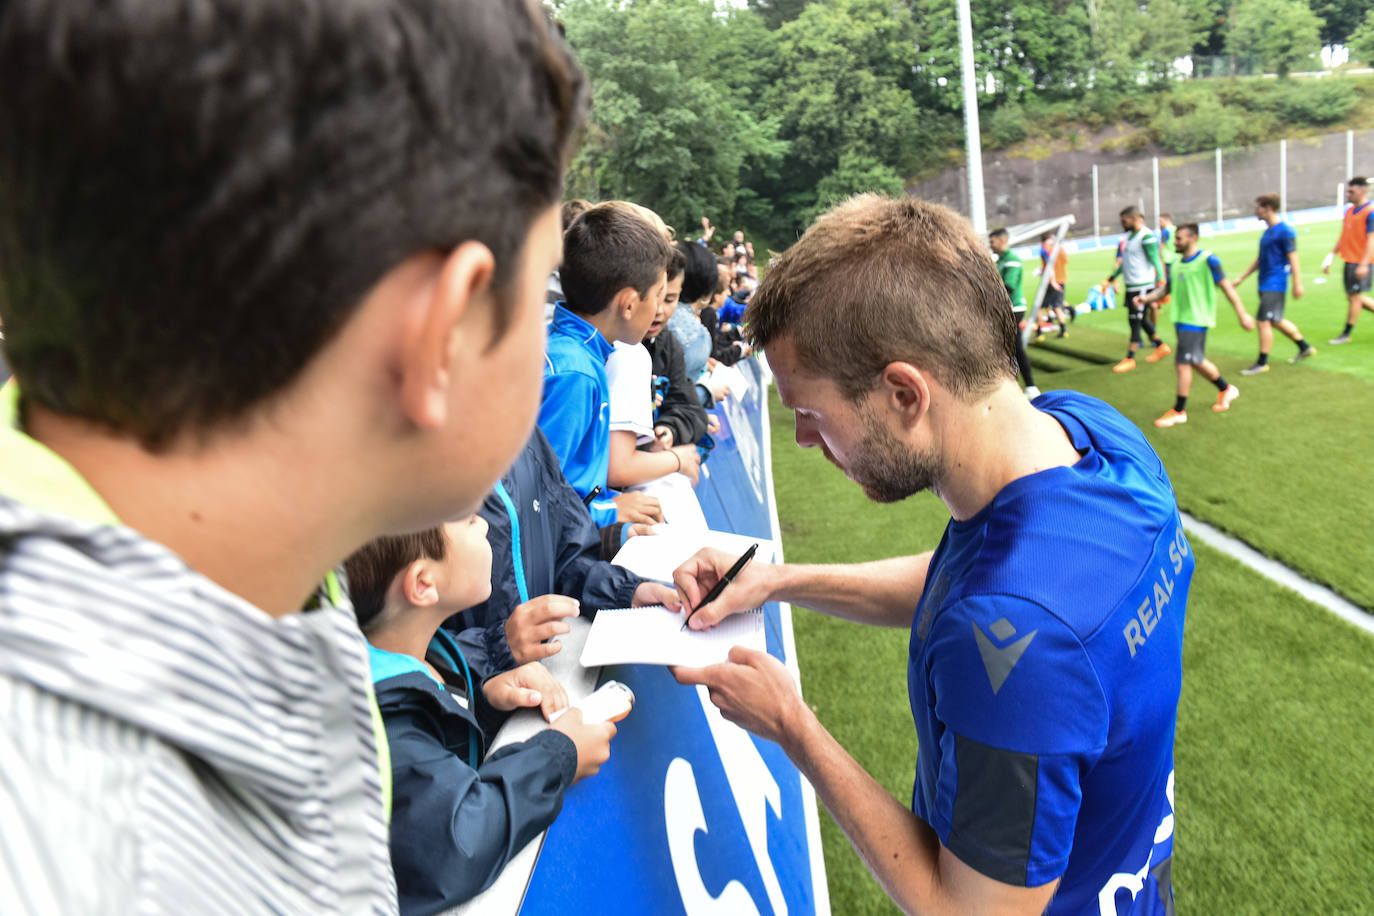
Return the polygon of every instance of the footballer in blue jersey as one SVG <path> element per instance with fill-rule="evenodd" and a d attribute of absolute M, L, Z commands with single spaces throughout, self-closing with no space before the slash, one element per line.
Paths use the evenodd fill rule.
<path fill-rule="evenodd" d="M 1298 347 L 1298 352 L 1288 362 L 1297 363 L 1316 354 L 1317 350 L 1308 343 L 1297 326 L 1284 316 L 1286 293 L 1291 279 L 1294 299 L 1299 299 L 1304 295 L 1294 227 L 1280 217 L 1281 200 L 1278 194 L 1268 193 L 1255 198 L 1255 215 L 1267 225 L 1260 238 L 1258 258 L 1234 281 L 1237 287 L 1252 273 L 1258 272 L 1259 307 L 1256 315 L 1259 339 L 1259 354 L 1255 363 L 1242 371 L 1242 375 L 1254 375 L 1269 372 L 1269 357 L 1275 326 Z"/>
<path fill-rule="evenodd" d="M 1184 616 L 1194 563 L 1167 475 L 1140 430 L 1103 402 L 1076 393 L 1050 392 L 1035 404 L 1061 424 L 1081 457 L 1073 466 L 1053 468 L 1012 481 L 972 518 L 951 522 L 932 560 L 911 636 L 908 681 L 919 749 L 912 807 L 960 860 L 1001 881 L 1032 886 L 1062 878 L 1047 913 L 1155 914 L 1168 896 L 1172 838 L 1173 731 L 1180 686 Z M 1036 556 L 1058 539 L 1064 560 L 1049 575 Z"/>
<path fill-rule="evenodd" d="M 1014 326 L 997 272 L 966 221 L 939 204 L 867 195 L 845 202 L 820 218 L 774 265 L 753 298 L 748 317 L 752 338 L 767 354 L 781 401 L 793 411 L 798 445 L 818 448 L 875 502 L 895 502 L 928 488 L 944 502 L 952 517 L 936 551 L 857 564 L 807 566 L 751 563 L 689 621 L 696 630 L 769 600 L 784 600 L 851 621 L 909 629 L 908 697 L 918 740 L 910 802 L 895 798 L 843 750 L 801 698 L 790 671 L 768 654 L 736 647 L 725 664 L 673 672 L 683 684 L 705 685 L 728 719 L 779 745 L 801 770 L 882 886 L 905 912 L 1158 915 L 1172 914 L 1173 753 L 1186 609 L 1194 562 L 1165 468 L 1137 428 L 1105 403 L 1077 393 L 1050 392 L 1029 403 L 1016 387 Z M 725 577 L 737 557 L 705 549 L 674 574 L 685 605 L 693 607 Z M 1069 560 L 1048 570 L 1042 561 L 1048 550 Z M 844 334 L 835 333 L 835 312 L 844 314 Z M 872 660 L 855 658 L 856 679 Z"/>

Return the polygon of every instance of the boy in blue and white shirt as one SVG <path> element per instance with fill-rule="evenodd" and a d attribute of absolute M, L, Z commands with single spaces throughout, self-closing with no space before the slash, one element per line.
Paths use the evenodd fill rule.
<path fill-rule="evenodd" d="M 666 270 L 672 250 L 663 236 L 628 204 L 610 201 L 587 210 L 571 224 L 564 236 L 564 258 L 560 273 L 565 298 L 557 304 L 548 335 L 542 401 L 537 423 L 560 459 L 564 476 L 583 499 L 587 500 L 593 520 L 602 527 L 621 521 L 636 522 L 663 521 L 630 509 L 644 494 L 622 494 L 620 507 L 608 495 L 610 411 L 606 364 L 616 341 L 637 346 L 653 321 L 666 284 Z"/>

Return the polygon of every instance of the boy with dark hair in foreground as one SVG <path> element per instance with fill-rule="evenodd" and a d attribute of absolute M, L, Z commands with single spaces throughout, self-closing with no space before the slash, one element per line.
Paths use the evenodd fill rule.
<path fill-rule="evenodd" d="M 1173 302 L 1175 323 L 1178 337 L 1175 357 L 1178 380 L 1175 405 L 1153 422 L 1155 426 L 1165 428 L 1187 422 L 1186 403 L 1191 387 L 1193 367 L 1218 388 L 1218 396 L 1212 411 L 1225 412 L 1239 395 L 1239 390 L 1224 379 L 1219 370 L 1205 355 L 1206 330 L 1216 325 L 1215 289 L 1219 287 L 1233 307 L 1243 328 L 1253 330 L 1256 322 L 1246 311 L 1232 284 L 1225 276 L 1220 260 L 1209 251 L 1200 250 L 1197 245 L 1199 232 L 1196 222 L 1178 225 L 1174 236 L 1176 250 L 1181 256 L 1174 271 Z M 1161 286 L 1140 299 L 1142 306 L 1157 301 L 1167 294 L 1167 288 Z"/>
<path fill-rule="evenodd" d="M 346 561 L 358 622 L 370 644 L 371 671 L 390 747 L 392 788 L 391 855 L 402 913 L 435 913 L 468 899 L 492 884 L 512 857 L 557 817 L 566 789 L 576 780 L 596 773 L 609 754 L 609 742 L 617 729 L 610 723 L 584 725 L 579 710 L 569 710 L 549 729 L 486 756 L 490 740 L 506 711 L 539 705 L 546 719 L 568 705 L 566 693 L 544 666 L 535 661 L 496 675 L 470 667 L 457 642 L 440 626 L 447 618 L 489 596 L 492 552 L 486 538 L 487 524 L 479 515 L 416 534 L 383 538 L 364 547 Z"/>
<path fill-rule="evenodd" d="M 561 253 L 558 208 L 570 137 L 581 119 L 583 84 L 574 62 L 536 3 L 254 0 L 231 4 L 12 0 L 0 11 L 0 303 L 13 379 L 0 408 L 0 811 L 0 882 L 7 912 L 152 912 L 201 907 L 243 912 L 388 913 L 396 909 L 379 738 L 365 642 L 332 569 L 359 546 L 383 534 L 420 530 L 472 512 L 527 438 L 538 403 L 543 288 Z"/>

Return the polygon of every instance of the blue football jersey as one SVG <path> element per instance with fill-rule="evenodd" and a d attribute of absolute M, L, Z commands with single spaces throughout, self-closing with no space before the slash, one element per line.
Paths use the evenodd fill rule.
<path fill-rule="evenodd" d="M 1286 222 L 1280 221 L 1264 230 L 1259 243 L 1259 274 L 1258 287 L 1259 291 L 1286 291 L 1291 271 L 1288 255 L 1296 250 L 1296 234 L 1294 228 Z"/>
<path fill-rule="evenodd" d="M 909 692 L 919 743 L 912 807 L 961 861 L 995 880 L 1034 887 L 1062 879 L 1047 913 L 1117 916 L 1172 913 L 1173 755 L 1185 611 L 1194 562 L 1164 466 L 1137 428 L 1104 402 L 1073 392 L 1053 392 L 1037 398 L 1035 406 L 1058 419 L 1082 457 L 1074 466 L 1054 468 L 1012 481 L 974 518 L 950 523 L 932 560 L 910 639 Z"/>

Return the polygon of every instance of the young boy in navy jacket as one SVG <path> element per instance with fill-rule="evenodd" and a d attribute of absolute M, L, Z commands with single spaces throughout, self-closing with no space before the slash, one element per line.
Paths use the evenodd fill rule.
<path fill-rule="evenodd" d="M 502 714 L 520 707 L 540 707 L 546 718 L 569 704 L 564 689 L 537 661 L 489 678 L 469 666 L 457 644 L 439 625 L 450 615 L 489 596 L 491 556 L 485 520 L 478 515 L 416 534 L 376 539 L 349 558 L 346 567 L 358 622 L 370 644 L 373 681 L 390 748 L 393 806 L 390 824 L 392 861 L 402 913 L 438 913 L 488 888 L 515 854 L 554 821 L 570 784 L 595 773 L 608 757 L 614 724 L 583 724 L 580 711 L 569 709 L 549 729 L 486 756 L 489 738 Z"/>

